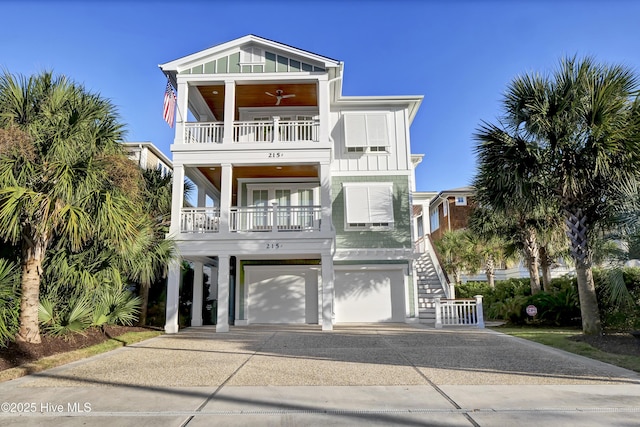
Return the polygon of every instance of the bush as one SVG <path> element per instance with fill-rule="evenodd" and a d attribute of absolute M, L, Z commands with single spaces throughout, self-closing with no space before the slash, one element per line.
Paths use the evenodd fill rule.
<path fill-rule="evenodd" d="M 4 259 L 0 259 L 0 347 L 4 347 L 13 339 L 18 330 L 20 298 L 19 285 L 19 271 L 17 265 Z"/>
<path fill-rule="evenodd" d="M 628 331 L 640 329 L 640 268 L 628 267 L 618 271 L 611 271 L 594 269 L 593 274 L 597 292 L 602 325 L 604 329 L 614 331 Z M 609 290 L 608 280 L 623 280 L 629 295 L 628 300 L 617 304 L 613 302 Z"/>

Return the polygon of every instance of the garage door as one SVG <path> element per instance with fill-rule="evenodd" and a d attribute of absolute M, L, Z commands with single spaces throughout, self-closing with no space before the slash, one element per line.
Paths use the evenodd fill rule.
<path fill-rule="evenodd" d="M 317 271 L 306 268 L 262 267 L 246 267 L 245 280 L 248 286 L 248 323 L 317 323 L 318 319 L 317 299 Z"/>
<path fill-rule="evenodd" d="M 404 322 L 404 274 L 402 269 L 390 270 L 367 270 L 364 266 L 359 268 L 346 270 L 335 270 L 335 322 Z"/>

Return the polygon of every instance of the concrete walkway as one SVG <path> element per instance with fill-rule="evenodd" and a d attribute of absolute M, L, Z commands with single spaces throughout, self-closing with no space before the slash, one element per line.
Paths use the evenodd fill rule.
<path fill-rule="evenodd" d="M 215 334 L 211 327 L 195 328 L 164 336 L 47 371 L 0 384 L 0 425 L 107 426 L 243 426 L 368 425 L 507 426 L 573 425 L 590 426 L 636 426 L 640 421 L 640 374 L 487 330 L 456 329 L 436 330 L 417 325 L 341 325 L 331 332 L 321 332 L 318 326 L 261 326 L 233 327 L 227 334 Z"/>

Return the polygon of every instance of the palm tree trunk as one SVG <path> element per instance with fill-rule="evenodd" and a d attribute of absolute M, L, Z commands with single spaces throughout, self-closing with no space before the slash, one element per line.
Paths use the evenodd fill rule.
<path fill-rule="evenodd" d="M 567 234 L 570 240 L 570 246 L 571 254 L 575 261 L 576 272 L 582 322 L 583 333 L 587 335 L 601 335 L 602 331 L 596 292 L 591 267 L 591 254 L 588 242 L 587 229 L 588 231 L 587 218 L 580 208 L 571 210 L 567 209 L 565 222 L 567 227 Z"/>
<path fill-rule="evenodd" d="M 527 230 L 527 234 L 524 241 L 530 279 L 531 293 L 535 294 L 541 291 L 539 272 L 539 250 L 535 230 L 529 228 Z"/>
<path fill-rule="evenodd" d="M 22 257 L 21 296 L 19 322 L 19 329 L 16 338 L 17 341 L 35 344 L 41 343 L 38 315 L 39 301 L 39 290 L 42 272 L 42 262 L 44 255 L 46 244 L 37 240 L 31 245 L 32 240 L 23 240 Z"/>
<path fill-rule="evenodd" d="M 493 257 L 489 256 L 486 261 L 485 270 L 487 278 L 488 283 L 491 289 L 495 288 L 495 265 Z"/>
<path fill-rule="evenodd" d="M 596 292 L 591 268 L 582 263 L 576 262 L 576 271 L 582 322 L 583 333 L 587 335 L 601 335 L 602 331 Z"/>
<path fill-rule="evenodd" d="M 140 291 L 142 300 L 140 309 L 139 320 L 138 324 L 141 326 L 145 326 L 146 324 L 147 311 L 148 307 L 149 291 L 149 286 L 141 285 Z"/>
<path fill-rule="evenodd" d="M 546 247 L 541 245 L 540 250 L 540 267 L 542 274 L 542 282 L 544 291 L 549 292 L 551 289 L 551 274 L 549 262 L 549 258 L 547 254 Z"/>

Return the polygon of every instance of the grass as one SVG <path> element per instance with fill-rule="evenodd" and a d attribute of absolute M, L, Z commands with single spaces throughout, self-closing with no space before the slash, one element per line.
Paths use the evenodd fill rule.
<path fill-rule="evenodd" d="M 525 339 L 593 359 L 638 372 L 640 372 L 640 356 L 634 356 L 611 353 L 598 349 L 584 342 L 570 341 L 570 337 L 581 333 L 581 330 L 570 328 L 547 328 L 513 327 L 497 327 L 493 329 L 499 332 Z"/>
<path fill-rule="evenodd" d="M 101 343 L 88 347 L 47 357 L 21 366 L 5 370 L 0 372 L 0 382 L 6 381 L 18 378 L 23 376 L 59 366 L 129 345 L 161 335 L 163 331 L 147 331 L 143 332 L 129 332 Z"/>

